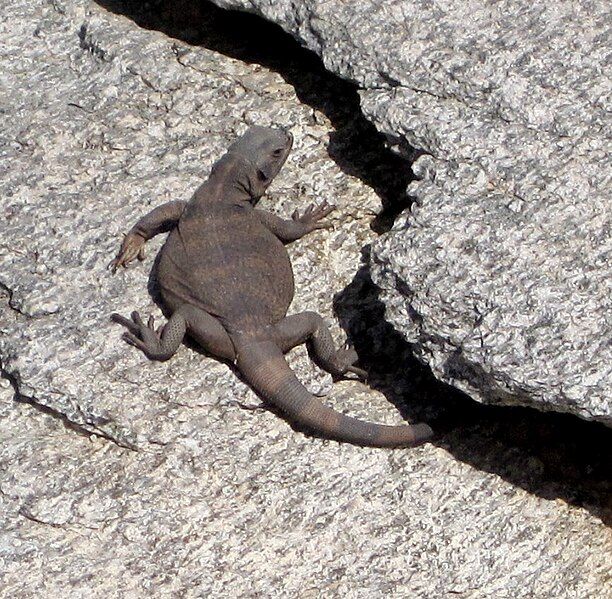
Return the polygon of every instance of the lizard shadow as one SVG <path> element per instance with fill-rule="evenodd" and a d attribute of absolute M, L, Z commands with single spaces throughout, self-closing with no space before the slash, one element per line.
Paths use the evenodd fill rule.
<path fill-rule="evenodd" d="M 493 473 L 533 494 L 550 499 L 559 498 L 571 504 L 583 507 L 607 523 L 612 523 L 612 509 L 609 465 L 612 461 L 612 431 L 601 424 L 587 422 L 570 415 L 544 413 L 528 408 L 487 406 L 479 404 L 460 391 L 439 381 L 415 358 L 411 345 L 384 319 L 384 306 L 371 279 L 368 262 L 369 247 L 362 249 L 362 265 L 349 285 L 334 297 L 334 312 L 369 374 L 368 386 L 383 393 L 409 421 L 427 421 L 437 433 L 434 443 L 462 461 L 484 471 Z M 112 12 L 123 14 L 145 28 L 158 30 L 182 42 L 201 46 L 239 60 L 264 66 L 278 73 L 293 86 L 300 101 L 323 114 L 332 124 L 328 153 L 344 172 L 357 177 L 377 192 L 385 208 L 371 226 L 378 233 L 389 230 L 398 214 L 411 204 L 405 188 L 412 179 L 411 163 L 418 154 L 409 147 L 402 147 L 403 157 L 388 150 L 385 139 L 361 113 L 357 87 L 325 70 L 320 59 L 275 25 L 251 14 L 226 11 L 202 0 L 157 0 L 145 4 L 136 0 L 95 0 Z M 159 304 L 153 267 L 148 291 Z M 204 353 L 192 343 L 189 347 Z"/>

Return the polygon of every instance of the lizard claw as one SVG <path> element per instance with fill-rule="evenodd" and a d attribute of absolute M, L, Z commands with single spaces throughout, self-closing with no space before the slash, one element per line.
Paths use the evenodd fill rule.
<path fill-rule="evenodd" d="M 131 317 L 134 323 L 141 329 L 144 325 L 139 313 L 136 311 L 131 312 Z"/>
<path fill-rule="evenodd" d="M 116 313 L 111 314 L 111 319 L 127 329 L 123 334 L 122 337 L 127 343 L 141 350 L 146 353 L 159 346 L 163 325 L 155 329 L 155 320 L 153 316 L 149 316 L 146 326 L 137 310 L 131 313 L 131 320 Z"/>
<path fill-rule="evenodd" d="M 337 350 L 335 360 L 339 375 L 342 376 L 349 372 L 357 375 L 359 379 L 365 382 L 367 379 L 368 374 L 365 370 L 354 365 L 358 360 L 358 356 L 353 346 L 346 342 L 344 348 Z"/>
<path fill-rule="evenodd" d="M 145 256 L 144 244 L 146 240 L 142 236 L 137 233 L 131 232 L 124 236 L 124 237 L 121 247 L 117 255 L 107 266 L 114 275 L 120 266 L 126 268 L 128 264 L 136 259 L 140 261 L 144 260 Z"/>
<path fill-rule="evenodd" d="M 367 382 L 368 374 L 365 370 L 352 365 L 347 368 L 347 371 L 356 374 L 359 379 L 363 382 Z"/>
<path fill-rule="evenodd" d="M 113 313 L 111 316 L 111 320 L 125 327 L 133 333 L 138 333 L 138 328 L 132 320 L 128 319 L 117 313 Z"/>
<path fill-rule="evenodd" d="M 122 336 L 125 342 L 145 352 L 146 347 L 142 340 L 135 335 L 129 332 L 125 332 Z"/>
<path fill-rule="evenodd" d="M 324 229 L 333 227 L 332 223 L 324 222 L 319 222 L 337 208 L 325 201 L 318 207 L 311 203 L 305 210 L 303 215 L 300 216 L 297 210 L 292 214 L 292 219 L 305 225 L 309 231 L 317 229 Z"/>

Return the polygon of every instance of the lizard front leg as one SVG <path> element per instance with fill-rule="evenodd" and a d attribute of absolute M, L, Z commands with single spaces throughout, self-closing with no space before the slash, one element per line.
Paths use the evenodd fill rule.
<path fill-rule="evenodd" d="M 138 312 L 132 312 L 131 320 L 115 313 L 110 316 L 112 320 L 124 326 L 128 329 L 123 336 L 124 340 L 144 352 L 147 357 L 153 360 L 163 361 L 167 360 L 175 354 L 185 335 L 187 328 L 187 323 L 184 316 L 179 312 L 175 312 L 164 326 L 155 329 L 153 316 L 150 316 L 146 325 L 142 320 Z"/>
<path fill-rule="evenodd" d="M 321 205 L 316 207 L 313 203 L 308 206 L 303 215 L 300 215 L 298 210 L 294 211 L 291 219 L 283 219 L 270 213 L 256 209 L 255 212 L 266 227 L 284 243 L 292 242 L 317 229 L 331 228 L 332 223 L 321 221 L 333 211 L 336 207 L 324 201 Z"/>
<path fill-rule="evenodd" d="M 141 262 L 144 258 L 144 246 L 145 242 L 158 234 L 169 230 L 175 227 L 187 203 L 183 201 L 172 201 L 157 207 L 139 220 L 125 236 L 117 256 L 109 263 L 108 267 L 114 274 L 120 266 L 125 267 L 137 257 Z"/>

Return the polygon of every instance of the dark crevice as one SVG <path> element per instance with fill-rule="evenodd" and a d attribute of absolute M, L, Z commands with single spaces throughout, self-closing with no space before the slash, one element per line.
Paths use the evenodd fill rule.
<path fill-rule="evenodd" d="M 431 371 L 415 359 L 412 346 L 384 320 L 384 306 L 370 276 L 367 246 L 363 250 L 363 265 L 350 284 L 334 297 L 334 310 L 369 373 L 369 385 L 385 394 L 409 421 L 427 421 L 438 432 L 434 442 L 458 459 L 484 471 L 494 473 L 536 495 L 549 499 L 559 498 L 587 509 L 607 523 L 612 522 L 612 489 L 609 472 L 612 461 L 612 431 L 601 424 L 587 422 L 570 415 L 542 413 L 530 408 L 483 406 L 456 389 L 437 381 Z M 410 166 L 417 153 L 410 148 L 402 148 L 405 157 L 398 156 L 389 150 L 385 139 L 361 113 L 356 85 L 327 72 L 315 54 L 303 48 L 279 27 L 253 15 L 222 10 L 203 0 L 158 0 L 147 2 L 132 0 L 97 0 L 100 5 L 130 18 L 143 27 L 160 31 L 185 43 L 201 46 L 239 60 L 264 66 L 278 73 L 293 86 L 300 101 L 325 114 L 333 126 L 328 153 L 344 172 L 357 177 L 377 192 L 385 208 L 373 224 L 374 231 L 383 232 L 390 228 L 396 216 L 411 203 L 405 188 L 412 179 Z"/>
<path fill-rule="evenodd" d="M 357 86 L 326 71 L 316 54 L 300 46 L 296 40 L 277 26 L 251 14 L 223 10 L 208 2 L 196 0 L 157 0 L 146 2 L 135 0 L 96 0 L 99 4 L 112 11 L 127 16 L 144 28 L 157 30 L 183 42 L 201 46 L 246 63 L 260 65 L 276 72 L 289 84 L 293 86 L 300 101 L 325 115 L 333 126 L 328 148 L 328 153 L 344 172 L 358 178 L 376 191 L 383 204 L 383 212 L 373 221 L 372 228 L 378 232 L 388 231 L 397 215 L 410 205 L 411 199 L 406 192 L 407 185 L 413 180 L 411 161 L 417 152 L 404 143 L 400 149 L 403 156 L 397 155 L 388 148 L 387 141 L 361 113 Z"/>
<path fill-rule="evenodd" d="M 14 393 L 13 400 L 19 403 L 27 404 L 37 411 L 58 420 L 68 430 L 88 438 L 92 435 L 102 438 L 122 448 L 136 451 L 137 447 L 126 442 L 123 442 L 100 430 L 96 429 L 90 429 L 75 422 L 70 419 L 63 413 L 46 405 L 37 402 L 36 399 L 22 394 L 19 388 L 18 377 L 4 369 L 0 361 L 0 378 L 9 381 Z"/>
<path fill-rule="evenodd" d="M 408 421 L 426 421 L 436 432 L 435 444 L 445 449 L 456 458 L 481 470 L 495 474 L 535 495 L 548 499 L 559 498 L 588 510 L 608 524 L 612 524 L 612 486 L 610 482 L 610 465 L 612 461 L 612 431 L 602 424 L 585 421 L 572 415 L 538 411 L 533 408 L 483 405 L 474 401 L 461 391 L 437 380 L 429 370 L 416 359 L 412 346 L 384 319 L 385 307 L 379 297 L 380 292 L 370 278 L 366 248 L 364 252 L 364 264 L 350 285 L 334 297 L 334 308 L 342 326 L 357 350 L 362 364 L 369 373 L 368 384 L 386 395 Z"/>
<path fill-rule="evenodd" d="M 4 283 L 0 282 L 0 300 L 2 299 L 2 295 L 5 295 L 6 299 L 6 303 L 9 308 L 14 312 L 20 316 L 28 317 L 29 315 L 22 311 L 15 301 L 14 296 L 14 290 Z"/>
<path fill-rule="evenodd" d="M 21 506 L 18 511 L 19 515 L 32 522 L 46 526 L 52 527 L 53 528 L 57 528 L 61 529 L 63 527 L 59 524 L 55 523 L 46 521 L 39 518 L 35 516 L 29 511 L 27 507 Z"/>

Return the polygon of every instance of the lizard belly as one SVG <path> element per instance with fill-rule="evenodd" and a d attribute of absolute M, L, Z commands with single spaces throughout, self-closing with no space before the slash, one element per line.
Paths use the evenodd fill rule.
<path fill-rule="evenodd" d="M 164 301 L 172 309 L 176 309 L 180 304 L 187 303 L 197 306 L 219 319 L 228 330 L 254 331 L 281 320 L 285 315 L 293 297 L 294 288 L 292 268 L 285 246 L 256 219 L 240 219 L 238 223 L 227 217 L 219 227 L 215 220 L 197 222 L 197 229 L 184 223 L 172 232 L 162 250 L 158 268 L 158 279 Z"/>

